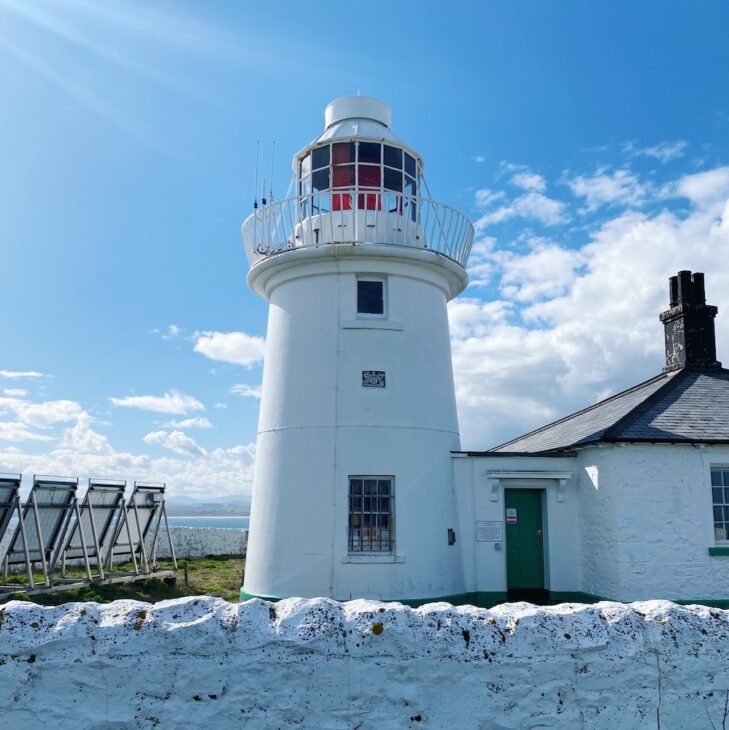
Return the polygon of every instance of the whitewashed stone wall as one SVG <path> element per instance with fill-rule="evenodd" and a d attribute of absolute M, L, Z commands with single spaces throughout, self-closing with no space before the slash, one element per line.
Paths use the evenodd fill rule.
<path fill-rule="evenodd" d="M 720 610 L 652 602 L 637 604 L 562 605 L 547 609 L 516 603 L 487 610 L 436 604 L 413 610 L 400 605 L 361 601 L 340 604 L 323 599 L 290 599 L 274 605 L 257 599 L 237 606 L 211 597 L 194 597 L 155 604 L 121 601 L 103 606 L 91 603 L 45 608 L 17 601 L 0 608 L 0 703 L 3 727 L 22 730 L 40 727 L 67 728 L 241 727 L 256 728 L 312 727 L 331 728 L 583 728 L 632 730 L 648 728 L 706 730 L 722 728 L 729 689 L 729 613 Z"/>
<path fill-rule="evenodd" d="M 689 600 L 726 599 L 729 594 L 729 556 L 709 556 L 708 548 L 714 546 L 710 469 L 712 465 L 729 465 L 729 449 L 721 446 L 660 445 L 648 444 L 590 448 L 580 453 L 579 458 L 583 471 L 580 483 L 580 504 L 584 591 L 623 600 L 658 598 Z M 588 476 L 588 468 L 597 482 L 596 487 Z"/>
<path fill-rule="evenodd" d="M 177 558 L 199 558 L 208 556 L 235 555 L 245 556 L 247 545 L 248 529 L 181 527 L 170 527 Z M 169 543 L 165 529 L 161 529 L 159 534 L 157 556 L 162 559 L 170 557 Z M 12 536 L 10 529 L 0 544 L 0 558 L 4 556 Z M 26 570 L 23 565 L 11 566 L 10 572 L 17 573 Z M 151 539 L 145 544 L 149 556 L 151 549 Z M 69 561 L 69 564 L 82 564 L 82 560 Z M 129 560 L 128 555 L 121 560 Z"/>
<path fill-rule="evenodd" d="M 231 555 L 245 555 L 247 546 L 248 530 L 244 529 L 196 527 L 181 527 L 170 527 L 176 556 L 180 558 L 196 558 L 208 556 Z M 165 530 L 161 530 L 158 540 L 158 547 L 157 554 L 159 558 L 170 558 L 169 544 Z"/>

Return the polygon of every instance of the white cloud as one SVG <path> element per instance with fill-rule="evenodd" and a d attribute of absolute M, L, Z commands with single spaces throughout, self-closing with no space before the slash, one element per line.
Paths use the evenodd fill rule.
<path fill-rule="evenodd" d="M 215 496 L 251 494 L 255 444 L 238 445 L 227 448 L 216 448 L 209 451 L 187 454 L 182 458 L 172 455 L 154 458 L 148 455 L 117 451 L 110 446 L 106 437 L 97 433 L 83 419 L 78 425 L 66 430 L 60 446 L 42 454 L 28 453 L 16 447 L 0 447 L 0 464 L 7 470 L 26 474 L 45 473 L 79 476 L 83 483 L 88 477 L 102 475 L 110 478 L 167 483 L 167 492 L 169 496 L 185 495 L 198 498 Z"/>
<path fill-rule="evenodd" d="M 512 176 L 511 183 L 516 186 L 528 191 L 544 192 L 547 186 L 545 178 L 541 175 L 528 171 L 518 173 Z"/>
<path fill-rule="evenodd" d="M 205 455 L 204 451 L 193 439 L 183 432 L 177 430 L 169 432 L 163 430 L 152 432 L 144 436 L 143 441 L 148 444 L 157 444 L 176 453 L 187 455 Z"/>
<path fill-rule="evenodd" d="M 174 339 L 182 333 L 182 329 L 178 326 L 174 324 L 170 324 L 166 333 L 161 335 L 162 339 L 167 340 Z"/>
<path fill-rule="evenodd" d="M 475 155 L 472 159 L 474 162 L 479 163 L 484 163 L 486 160 L 485 156 L 479 155 Z"/>
<path fill-rule="evenodd" d="M 38 427 L 46 427 L 54 424 L 72 421 L 77 419 L 84 414 L 84 410 L 77 402 L 68 400 L 60 400 L 37 403 L 26 400 L 15 398 L 0 397 L 0 413 L 13 413 L 19 421 L 27 425 Z"/>
<path fill-rule="evenodd" d="M 545 225 L 554 225 L 565 223 L 569 220 L 564 202 L 550 198 L 538 192 L 528 192 L 514 199 L 510 203 L 490 212 L 486 213 L 476 221 L 475 226 L 477 232 L 481 232 L 489 225 L 503 222 L 516 217 L 535 220 Z"/>
<path fill-rule="evenodd" d="M 245 397 L 250 397 L 260 399 L 261 395 L 261 390 L 260 386 L 255 387 L 245 384 L 237 384 L 232 386 L 230 390 L 231 393 Z"/>
<path fill-rule="evenodd" d="M 645 200 L 647 190 L 645 185 L 641 183 L 636 175 L 625 169 L 615 170 L 612 174 L 608 173 L 606 168 L 601 168 L 591 177 L 578 176 L 566 181 L 574 196 L 585 198 L 585 207 L 582 212 L 593 212 L 603 205 L 614 205 L 641 206 Z"/>
<path fill-rule="evenodd" d="M 176 421 L 170 421 L 164 424 L 167 428 L 182 429 L 209 429 L 213 428 L 213 424 L 205 417 L 195 417 Z"/>
<path fill-rule="evenodd" d="M 28 391 L 26 389 L 18 388 L 9 388 L 3 390 L 3 394 L 8 397 L 18 398 L 22 398 L 28 395 Z"/>
<path fill-rule="evenodd" d="M 43 373 L 36 371 L 20 371 L 0 370 L 0 377 L 11 379 L 20 379 L 43 378 L 48 376 Z"/>
<path fill-rule="evenodd" d="M 249 368 L 261 362 L 264 356 L 265 342 L 263 338 L 249 335 L 243 332 L 219 332 L 207 331 L 195 333 L 195 343 L 194 350 L 211 359 L 240 365 Z"/>
<path fill-rule="evenodd" d="M 729 168 L 683 177 L 672 187 L 691 201 L 688 209 L 679 213 L 666 210 L 651 215 L 629 210 L 605 219 L 580 248 L 572 249 L 542 240 L 523 253 L 501 248 L 492 239 L 477 253 L 482 267 L 491 266 L 490 285 L 500 293 L 487 303 L 475 298 L 457 299 L 449 305 L 459 416 L 464 448 L 485 449 L 659 373 L 664 362 L 663 331 L 657 315 L 667 307 L 668 277 L 681 269 L 706 272 L 707 299 L 721 311 L 716 321 L 719 359 L 729 360 L 729 259 L 724 255 L 729 248 Z"/>
<path fill-rule="evenodd" d="M 54 438 L 44 434 L 31 431 L 26 424 L 18 422 L 4 422 L 0 421 L 0 441 L 10 441 L 14 442 L 33 441 L 50 441 Z"/>
<path fill-rule="evenodd" d="M 679 180 L 675 187 L 676 194 L 687 198 L 694 203 L 701 206 L 719 203 L 725 198 L 729 196 L 729 165 L 708 171 L 686 176 Z"/>
<path fill-rule="evenodd" d="M 495 202 L 505 198 L 505 193 L 502 191 L 495 192 L 487 188 L 476 190 L 475 197 L 476 205 L 480 208 L 486 208 Z"/>
<path fill-rule="evenodd" d="M 129 396 L 122 398 L 110 397 L 111 402 L 117 407 L 136 408 L 142 410 L 175 415 L 185 415 L 191 411 L 199 411 L 205 409 L 204 405 L 198 400 L 192 396 L 172 390 L 161 396 Z"/>
<path fill-rule="evenodd" d="M 652 146 L 641 148 L 636 147 L 633 143 L 626 143 L 622 149 L 633 157 L 641 156 L 654 158 L 665 164 L 670 161 L 679 158 L 683 156 L 687 145 L 685 141 L 679 140 L 674 141 L 664 141 Z"/>
<path fill-rule="evenodd" d="M 216 403 L 212 406 L 216 409 L 224 410 L 228 409 L 228 405 L 224 403 L 220 402 Z"/>

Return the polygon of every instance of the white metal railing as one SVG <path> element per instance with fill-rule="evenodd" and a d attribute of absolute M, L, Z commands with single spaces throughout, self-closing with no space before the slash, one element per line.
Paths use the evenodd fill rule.
<path fill-rule="evenodd" d="M 353 187 L 345 189 L 307 194 L 285 199 L 257 208 L 243 223 L 242 234 L 245 250 L 251 267 L 263 259 L 294 249 L 334 244 L 364 245 L 369 244 L 385 244 L 425 249 L 434 251 L 458 263 L 465 268 L 474 236 L 474 229 L 468 218 L 460 211 L 427 198 L 379 190 Z"/>

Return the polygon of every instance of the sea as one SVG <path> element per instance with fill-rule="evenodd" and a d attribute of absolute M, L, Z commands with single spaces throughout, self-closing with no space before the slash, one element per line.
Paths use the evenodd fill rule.
<path fill-rule="evenodd" d="M 238 529 L 247 529 L 249 526 L 249 516 L 233 515 L 235 516 L 169 516 L 168 519 L 170 526 L 221 528 Z"/>

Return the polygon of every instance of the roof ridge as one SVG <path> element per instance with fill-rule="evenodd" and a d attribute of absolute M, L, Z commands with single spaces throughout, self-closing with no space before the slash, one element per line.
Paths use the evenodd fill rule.
<path fill-rule="evenodd" d="M 494 451 L 541 432 L 588 412 L 646 386 L 664 377 L 668 382 L 677 374 L 682 371 L 677 371 L 673 373 L 668 373 L 662 372 L 651 378 L 597 402 L 589 406 L 535 429 L 489 449 L 489 451 Z M 661 386 L 658 390 L 660 390 L 665 386 Z"/>
<path fill-rule="evenodd" d="M 681 381 L 686 379 L 690 371 L 684 367 L 671 374 L 665 373 L 669 376 L 665 382 L 646 398 L 631 409 L 603 432 L 602 439 L 609 440 L 618 438 L 620 430 L 630 426 L 640 417 L 656 402 L 665 396 L 667 392 L 677 385 Z"/>

